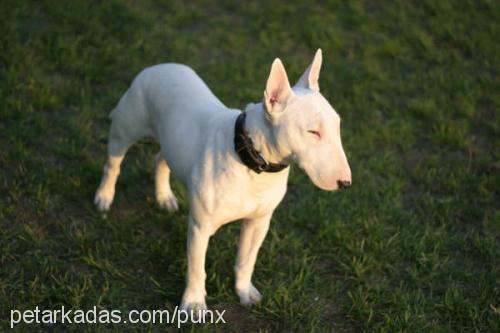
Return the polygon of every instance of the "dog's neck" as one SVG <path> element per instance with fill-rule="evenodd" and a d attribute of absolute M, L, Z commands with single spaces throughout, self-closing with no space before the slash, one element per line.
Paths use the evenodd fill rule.
<path fill-rule="evenodd" d="M 246 106 L 245 110 L 246 114 L 245 129 L 252 140 L 254 147 L 264 158 L 267 162 L 274 163 L 287 163 L 288 156 L 279 149 L 273 130 L 272 125 L 266 117 L 266 114 L 262 103 L 255 104 L 251 103 Z"/>

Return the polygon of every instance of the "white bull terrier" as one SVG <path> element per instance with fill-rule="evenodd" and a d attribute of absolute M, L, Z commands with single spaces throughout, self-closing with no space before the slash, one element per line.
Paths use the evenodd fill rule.
<path fill-rule="evenodd" d="M 191 68 L 180 64 L 162 64 L 145 69 L 135 79 L 110 116 L 112 120 L 108 145 L 108 158 L 100 185 L 95 196 L 95 203 L 100 211 L 107 211 L 112 203 L 121 163 L 128 148 L 141 137 L 154 137 L 160 142 L 161 150 L 156 157 L 156 198 L 160 206 L 172 211 L 179 209 L 177 200 L 170 187 L 169 180 L 171 171 L 185 184 L 189 198 L 187 253 L 188 262 L 187 285 L 182 300 L 182 308 L 186 310 L 206 310 L 205 295 L 205 257 L 210 237 L 223 225 L 234 220 L 243 219 L 237 261 L 235 267 L 236 281 L 235 288 L 242 304 L 249 305 L 259 302 L 262 296 L 251 280 L 257 255 L 268 229 L 273 212 L 286 193 L 290 162 L 296 162 L 319 188 L 329 190 L 348 187 L 351 183 L 351 172 L 341 142 L 339 116 L 319 91 L 318 79 L 322 61 L 322 53 L 319 48 L 312 62 L 295 86 L 291 89 L 283 64 L 278 58 L 274 60 L 267 82 L 262 103 L 248 105 L 244 113 L 239 110 L 227 108 L 211 91 Z"/>

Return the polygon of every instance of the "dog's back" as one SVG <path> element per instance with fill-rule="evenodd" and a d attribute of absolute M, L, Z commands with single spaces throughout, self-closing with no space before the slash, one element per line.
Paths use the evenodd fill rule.
<path fill-rule="evenodd" d="M 216 97 L 198 75 L 189 66 L 173 63 L 168 63 L 150 67 L 144 70 L 135 78 L 130 87 L 120 100 L 117 106 L 111 114 L 112 120 L 120 122 L 119 118 L 127 118 L 127 123 L 136 128 L 141 124 L 148 123 L 151 135 L 158 138 L 158 129 L 155 125 L 165 121 L 174 124 L 176 129 L 179 121 L 186 120 L 192 120 L 193 112 L 197 118 L 203 117 L 205 113 L 215 110 L 225 108 L 224 104 Z"/>
<path fill-rule="evenodd" d="M 216 97 L 198 75 L 189 66 L 173 63 L 168 63 L 150 67 L 144 70 L 136 77 L 127 91 L 111 114 L 112 122 L 111 133 L 120 136 L 120 142 L 129 141 L 134 142 L 143 137 L 154 137 L 162 144 L 162 150 L 166 158 L 172 155 L 185 156 L 186 158 L 176 159 L 178 165 L 171 165 L 172 169 L 183 170 L 192 164 L 190 160 L 196 153 L 204 139 L 206 125 L 215 117 L 214 112 L 221 110 L 227 110 L 223 103 Z M 110 146 L 110 155 L 121 155 L 122 146 L 116 151 Z M 183 142 L 181 152 L 178 145 L 179 141 Z"/>

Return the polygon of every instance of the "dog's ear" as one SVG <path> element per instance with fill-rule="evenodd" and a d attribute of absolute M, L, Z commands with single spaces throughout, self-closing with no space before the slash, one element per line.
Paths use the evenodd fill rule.
<path fill-rule="evenodd" d="M 288 98 L 291 96 L 292 92 L 285 69 L 280 59 L 276 58 L 273 62 L 264 93 L 264 99 L 266 110 L 269 114 L 276 114 L 284 110 Z"/>
<path fill-rule="evenodd" d="M 319 85 L 318 81 L 322 63 L 322 50 L 318 49 L 311 64 L 305 71 L 300 78 L 294 87 L 300 87 L 310 89 L 319 92 Z"/>

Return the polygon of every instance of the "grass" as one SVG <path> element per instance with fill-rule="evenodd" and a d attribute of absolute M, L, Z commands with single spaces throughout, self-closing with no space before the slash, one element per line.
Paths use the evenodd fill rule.
<path fill-rule="evenodd" d="M 114 205 L 106 221 L 95 212 L 92 202 L 105 159 L 108 114 L 137 73 L 145 67 L 162 62 L 182 62 L 194 67 L 223 102 L 235 108 L 260 99 L 270 65 L 276 55 L 282 58 L 292 79 L 298 78 L 318 46 L 323 49 L 325 61 L 320 82 L 323 92 L 342 117 L 342 136 L 353 174 L 354 188 L 334 195 L 315 189 L 303 172 L 293 168 L 287 195 L 275 213 L 269 233 L 258 258 L 254 280 L 265 296 L 262 304 L 251 309 L 239 306 L 232 286 L 239 222 L 225 227 L 212 238 L 207 259 L 208 307 L 228 310 L 225 325 L 185 326 L 187 331 L 282 332 L 498 332 L 500 319 L 500 94 L 500 42 L 500 5 L 494 1 L 413 1 L 369 2 L 345 1 L 257 2 L 205 1 L 183 4 L 179 1 L 4 1 L 0 2 L 0 322 L 2 329 L 9 326 L 10 309 L 59 308 L 63 305 L 75 309 L 171 309 L 180 302 L 184 284 L 187 199 L 181 186 L 174 184 L 181 201 L 181 212 L 172 215 L 159 210 L 154 202 L 153 157 L 159 146 L 150 140 L 132 148 L 125 160 Z M 169 325 L 121 325 L 99 326 L 18 326 L 19 331 L 174 331 Z"/>

